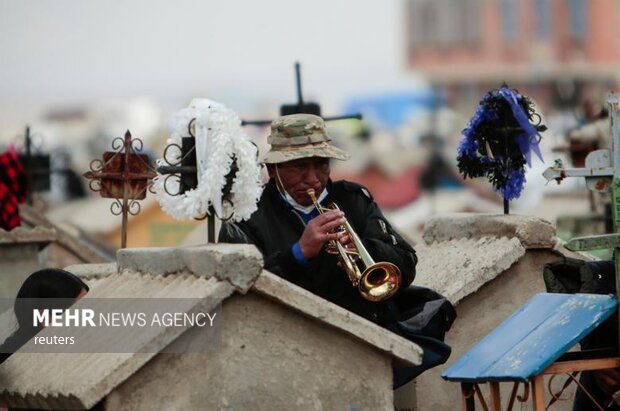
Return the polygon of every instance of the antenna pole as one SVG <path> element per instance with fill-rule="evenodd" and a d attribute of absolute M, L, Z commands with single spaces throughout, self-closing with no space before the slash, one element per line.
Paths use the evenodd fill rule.
<path fill-rule="evenodd" d="M 300 68 L 300 63 L 296 61 L 295 65 L 296 79 L 297 90 L 298 100 L 298 107 L 301 112 L 303 105 L 304 105 L 302 93 L 301 79 Z"/>

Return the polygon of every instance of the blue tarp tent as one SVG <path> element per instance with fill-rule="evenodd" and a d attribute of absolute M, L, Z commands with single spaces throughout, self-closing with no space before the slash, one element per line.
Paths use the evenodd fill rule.
<path fill-rule="evenodd" d="M 354 97 L 348 100 L 345 105 L 345 112 L 350 113 L 361 113 L 366 120 L 379 122 L 383 126 L 392 129 L 396 129 L 406 122 L 407 118 L 412 114 L 418 111 L 426 110 L 430 110 L 441 105 L 442 101 L 439 97 L 438 93 L 431 89 L 422 89 L 418 90 L 397 92 L 389 92 L 373 95 Z"/>

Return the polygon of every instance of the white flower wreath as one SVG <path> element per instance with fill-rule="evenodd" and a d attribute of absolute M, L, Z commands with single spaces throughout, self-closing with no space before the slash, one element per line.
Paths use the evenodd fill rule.
<path fill-rule="evenodd" d="M 217 216 L 221 218 L 231 217 L 234 222 L 248 219 L 257 208 L 257 204 L 262 192 L 260 181 L 260 167 L 257 157 L 257 149 L 241 128 L 241 121 L 237 114 L 220 103 L 206 99 L 193 99 L 188 108 L 180 110 L 173 119 L 172 132 L 166 143 L 181 146 L 183 136 L 187 136 L 190 122 L 194 119 L 193 128 L 195 139 L 198 184 L 196 188 L 179 195 L 169 195 L 179 192 L 180 182 L 179 178 L 169 178 L 166 183 L 166 175 L 159 174 L 154 179 L 153 188 L 163 210 L 176 219 L 193 219 L 209 213 L 211 205 Z M 222 191 L 226 183 L 226 176 L 230 171 L 234 156 L 238 169 L 234 177 L 230 193 L 227 199 L 222 199 Z M 181 150 L 169 150 L 168 159 L 157 159 L 158 166 L 180 163 Z"/>

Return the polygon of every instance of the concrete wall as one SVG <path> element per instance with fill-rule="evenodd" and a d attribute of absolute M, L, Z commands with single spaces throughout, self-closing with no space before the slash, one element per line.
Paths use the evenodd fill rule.
<path fill-rule="evenodd" d="M 426 372 L 417 379 L 417 410 L 450 411 L 460 409 L 460 384 L 443 381 L 440 375 L 472 347 L 534 295 L 545 291 L 542 273 L 545 264 L 557 258 L 558 254 L 550 250 L 538 249 L 530 249 L 517 263 L 493 280 L 482 287 L 479 291 L 464 298 L 456 307 L 458 316 L 452 328 L 446 336 L 446 340 L 453 348 L 452 354 L 447 363 Z M 504 408 L 509 400 L 512 383 L 501 384 Z M 561 401 L 553 405 L 553 411 L 571 410 L 572 401 Z M 556 391 L 564 380 L 564 377 L 555 379 L 553 386 Z M 531 410 L 530 401 L 521 409 L 519 402 L 516 409 Z M 568 389 L 565 395 L 571 396 L 575 389 Z M 550 397 L 547 391 L 546 396 L 548 402 Z"/>
<path fill-rule="evenodd" d="M 143 410 L 158 409 L 177 410 L 194 409 L 217 410 L 389 410 L 394 409 L 393 402 L 391 358 L 364 343 L 254 293 L 243 296 L 236 295 L 224 301 L 222 312 L 222 341 L 213 354 L 159 354 L 126 381 L 109 394 L 102 404 L 106 410 Z"/>
<path fill-rule="evenodd" d="M 15 244 L 0 244 L 0 298 L 14 298 L 25 279 L 32 273 L 40 269 L 46 265 L 46 254 L 45 250 L 39 253 L 39 245 L 35 243 L 17 243 Z"/>

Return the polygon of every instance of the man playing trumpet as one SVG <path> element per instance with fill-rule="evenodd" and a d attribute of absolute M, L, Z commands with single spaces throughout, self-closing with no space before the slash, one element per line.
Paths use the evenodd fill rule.
<path fill-rule="evenodd" d="M 330 159 L 345 160 L 349 158 L 348 154 L 331 144 L 322 117 L 310 114 L 294 114 L 281 117 L 272 122 L 269 140 L 271 148 L 264 158 L 270 178 L 259 201 L 257 210 L 249 220 L 236 223 L 223 223 L 219 238 L 219 242 L 250 243 L 256 245 L 263 254 L 266 269 L 342 307 L 400 334 L 396 322 L 400 320 L 397 308 L 390 297 L 407 288 L 413 282 L 417 259 L 415 251 L 389 224 L 367 189 L 355 183 L 330 180 Z M 378 270 L 368 276 L 372 283 L 384 283 L 397 288 L 374 300 L 362 294 L 346 269 L 347 263 L 342 256 L 351 255 L 353 263 L 364 250 L 375 260 L 397 268 L 398 276 Z M 350 225 L 354 233 L 340 230 L 346 224 Z M 449 346 L 442 355 L 443 363 L 449 354 Z M 335 203 L 340 209 L 329 209 L 327 205 Z M 340 248 L 341 252 L 329 252 L 325 249 Z M 359 248 L 354 241 L 354 236 L 359 237 Z"/>

